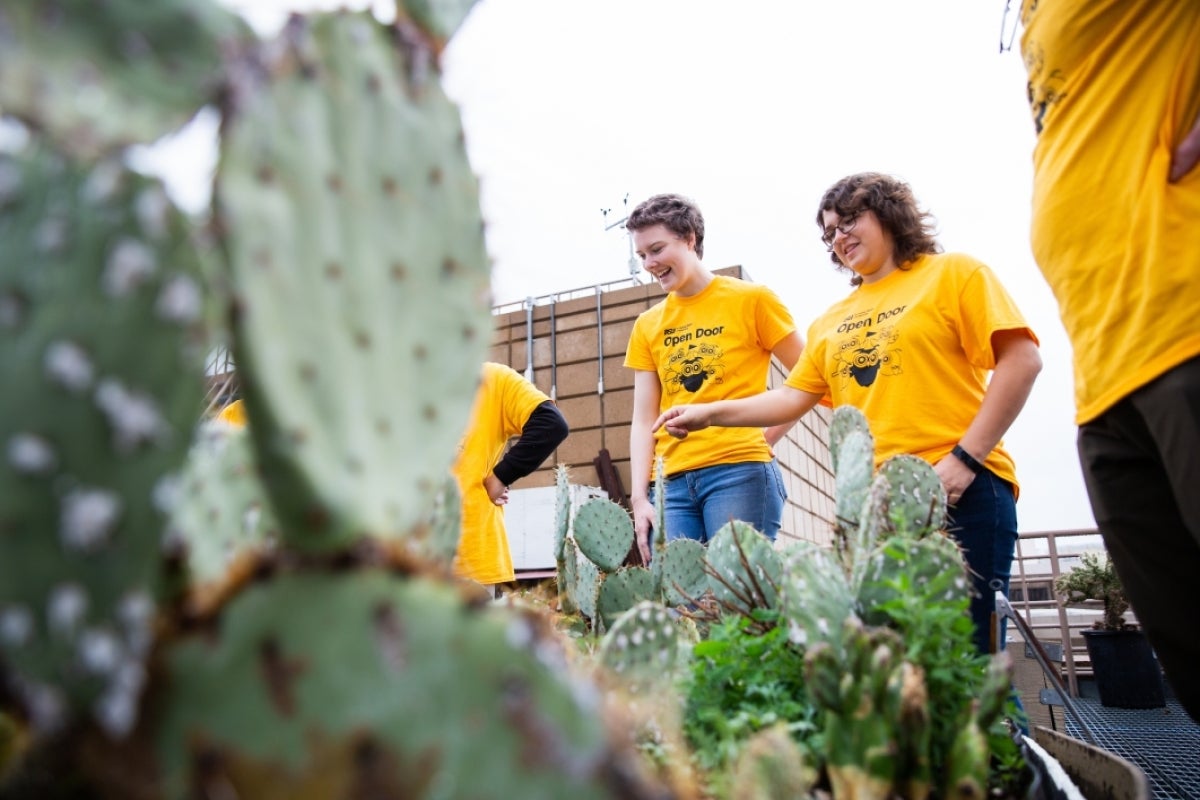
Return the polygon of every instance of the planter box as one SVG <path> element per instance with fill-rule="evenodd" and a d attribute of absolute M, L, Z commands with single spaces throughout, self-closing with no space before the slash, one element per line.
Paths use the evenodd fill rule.
<path fill-rule="evenodd" d="M 1151 800 L 1149 781 L 1140 768 L 1119 756 L 1039 725 L 1034 730 L 1034 742 L 1052 757 L 1052 761 L 1035 770 L 1043 777 L 1043 786 L 1040 798 L 1071 798 L 1069 791 L 1061 788 L 1054 778 L 1055 765 L 1059 766 L 1086 800 Z"/>

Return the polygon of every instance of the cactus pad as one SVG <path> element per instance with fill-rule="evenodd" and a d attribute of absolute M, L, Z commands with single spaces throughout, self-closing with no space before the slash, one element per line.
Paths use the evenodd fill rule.
<path fill-rule="evenodd" d="M 641 567 L 621 568 L 615 572 L 604 575 L 597 598 L 596 611 L 605 627 L 611 627 L 618 617 L 642 601 L 651 599 L 654 595 L 653 579 L 649 570 Z"/>
<path fill-rule="evenodd" d="M 770 540 L 747 523 L 735 520 L 720 528 L 709 543 L 705 554 L 710 576 L 710 585 L 716 599 L 727 608 L 748 613 L 759 606 L 771 608 L 776 606 L 783 572 L 782 560 Z"/>
<path fill-rule="evenodd" d="M 102 3 L 61 0 L 9 0 L 0 11 L 0 109 L 23 118 L 50 135 L 65 151 L 88 158 L 131 143 L 148 143 L 179 127 L 215 96 L 220 83 L 222 52 L 251 37 L 241 18 L 211 0 L 108 0 Z"/>
<path fill-rule="evenodd" d="M 233 297 L 233 346 L 264 480 L 291 546 L 308 550 L 335 550 L 365 535 L 404 536 L 424 514 L 451 463 L 470 411 L 490 331 L 489 274 L 476 180 L 467 161 L 458 112 L 440 88 L 427 54 L 366 14 L 343 12 L 291 20 L 262 67 L 240 69 L 232 75 L 214 207 L 229 265 Z"/>
<path fill-rule="evenodd" d="M 605 498 L 596 498 L 582 505 L 576 512 L 573 527 L 573 533 L 580 550 L 601 569 L 606 572 L 615 571 L 623 564 L 634 542 L 634 527 L 628 513 L 619 505 Z"/>
<path fill-rule="evenodd" d="M 654 681 L 669 677 L 678 660 L 678 632 L 670 612 L 664 607 L 652 601 L 641 601 L 615 620 L 602 640 L 599 657 L 600 663 L 620 676 L 638 681 Z"/>
<path fill-rule="evenodd" d="M 241 554 L 270 548 L 277 537 L 277 523 L 256 474 L 248 435 L 245 430 L 212 424 L 199 430 L 175 491 L 178 495 L 167 524 L 166 537 L 185 546 L 189 580 L 195 586 L 200 587 L 221 581 L 226 575 L 232 561 Z"/>
<path fill-rule="evenodd" d="M 896 529 L 919 537 L 944 528 L 946 518 L 946 493 L 939 477 L 930 464 L 917 456 L 902 454 L 890 458 L 881 465 L 880 474 L 887 478 L 890 488 L 888 499 L 888 516 Z"/>
<path fill-rule="evenodd" d="M 646 787 L 629 771 L 628 753 L 616 750 L 598 720 L 600 693 L 568 675 L 562 643 L 551 636 L 542 619 L 504 607 L 464 608 L 451 587 L 419 579 L 399 581 L 381 572 L 283 576 L 245 591 L 225 609 L 218 637 L 177 643 L 166 656 L 168 676 L 158 748 L 170 797 L 217 785 L 246 798 L 348 797 L 366 785 L 388 787 L 387 796 L 424 797 L 528 796 L 594 798 L 646 795 Z"/>
<path fill-rule="evenodd" d="M 856 406 L 842 405 L 833 410 L 829 430 L 829 443 L 833 470 L 836 475 L 840 465 L 844 442 L 851 433 L 859 433 L 871 437 L 870 429 L 864 414 Z M 873 453 L 873 439 L 871 447 Z"/>
<path fill-rule="evenodd" d="M 669 543 L 656 563 L 661 562 L 661 589 L 664 600 L 673 605 L 682 605 L 701 598 L 709 587 L 709 580 L 705 570 L 705 547 L 697 541 L 688 539 L 677 539 Z"/>
<path fill-rule="evenodd" d="M 0 154 L 0 254 L 0 527 L 0 631 L 0 661 L 12 670 L 25 704 L 33 709 L 35 728 L 53 727 L 66 710 L 89 706 L 106 730 L 122 734 L 132 724 L 159 581 L 164 477 L 183 463 L 202 398 L 203 293 L 198 255 L 183 217 L 168 200 L 161 185 L 108 160 L 84 169 L 34 137 L 21 151 Z"/>

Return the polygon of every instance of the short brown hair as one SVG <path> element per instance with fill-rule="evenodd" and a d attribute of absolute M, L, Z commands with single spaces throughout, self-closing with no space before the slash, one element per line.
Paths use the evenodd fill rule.
<path fill-rule="evenodd" d="M 824 212 L 833 211 L 843 220 L 867 210 L 872 211 L 878 219 L 882 228 L 892 237 L 894 245 L 894 258 L 899 268 L 906 269 L 908 264 L 921 255 L 941 252 L 942 248 L 936 240 L 932 215 L 919 208 L 909 184 L 894 177 L 879 173 L 865 172 L 843 178 L 830 187 L 822 197 L 816 216 L 816 223 L 824 233 Z M 840 269 L 848 269 L 831 251 L 831 261 Z M 861 276 L 853 275 L 851 285 L 861 285 Z"/>
<path fill-rule="evenodd" d="M 627 230 L 635 232 L 660 224 L 684 240 L 691 236 L 695 236 L 695 252 L 699 258 L 703 258 L 704 224 L 703 217 L 697 205 L 690 199 L 677 194 L 657 194 L 638 204 L 630 214 L 625 226 Z"/>

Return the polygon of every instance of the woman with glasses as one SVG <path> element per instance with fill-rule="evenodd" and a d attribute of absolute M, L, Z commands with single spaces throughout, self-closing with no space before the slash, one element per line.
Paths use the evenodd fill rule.
<path fill-rule="evenodd" d="M 761 426 L 793 422 L 820 402 L 858 407 L 867 417 L 876 441 L 877 463 L 902 452 L 917 455 L 933 465 L 947 492 L 949 505 L 948 528 L 963 547 L 978 591 L 970 606 L 980 652 L 990 651 L 990 624 L 996 590 L 1007 591 L 1017 532 L 1015 509 L 1017 487 L 1013 461 L 1000 440 L 1025 403 L 1041 365 L 1037 339 L 992 271 L 972 256 L 942 252 L 934 237 L 930 216 L 919 208 L 908 185 L 888 175 L 862 173 L 839 180 L 823 196 L 815 219 L 836 267 L 850 272 L 853 291 L 818 318 L 809 329 L 806 350 L 782 387 L 751 398 L 669 408 L 655 423 L 677 438 L 714 426 Z"/>
<path fill-rule="evenodd" d="M 655 454 L 664 458 L 666 479 L 655 486 L 657 495 L 665 498 L 665 536 L 706 542 L 731 519 L 744 520 L 774 540 L 781 523 L 786 493 L 771 447 L 793 423 L 766 430 L 713 430 L 682 443 L 652 428 L 661 411 L 681 403 L 751 396 L 766 389 L 770 360 L 774 354 L 790 371 L 804 349 L 792 317 L 776 295 L 763 286 L 709 272 L 703 265 L 704 219 L 693 201 L 675 194 L 655 195 L 634 208 L 626 224 L 644 268 L 655 278 L 668 296 L 638 317 L 627 347 L 625 366 L 634 370 L 634 406 L 630 437 L 631 501 L 638 544 L 644 561 L 650 561 L 649 533 L 654 515 L 649 489 Z"/>

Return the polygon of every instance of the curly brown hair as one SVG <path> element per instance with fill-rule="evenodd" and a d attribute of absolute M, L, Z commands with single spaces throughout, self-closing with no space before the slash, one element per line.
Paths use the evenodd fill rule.
<path fill-rule="evenodd" d="M 704 224 L 703 217 L 697 205 L 690 199 L 678 194 L 659 194 L 651 197 L 636 206 L 630 214 L 625 226 L 630 231 L 635 232 L 660 224 L 685 241 L 692 234 L 695 238 L 695 252 L 699 258 L 703 258 Z"/>
<path fill-rule="evenodd" d="M 907 269 L 912 261 L 921 255 L 942 252 L 935 236 L 935 223 L 930 213 L 920 209 L 909 185 L 894 177 L 880 173 L 866 172 L 842 178 L 823 194 L 816 216 L 816 223 L 824 233 L 824 212 L 833 211 L 843 220 L 867 210 L 874 213 L 884 231 L 892 237 L 894 245 L 894 260 L 900 269 Z M 839 270 L 850 271 L 840 261 L 835 253 L 830 252 L 831 260 Z M 856 274 L 851 279 L 850 284 L 856 286 L 862 283 L 862 277 Z"/>

